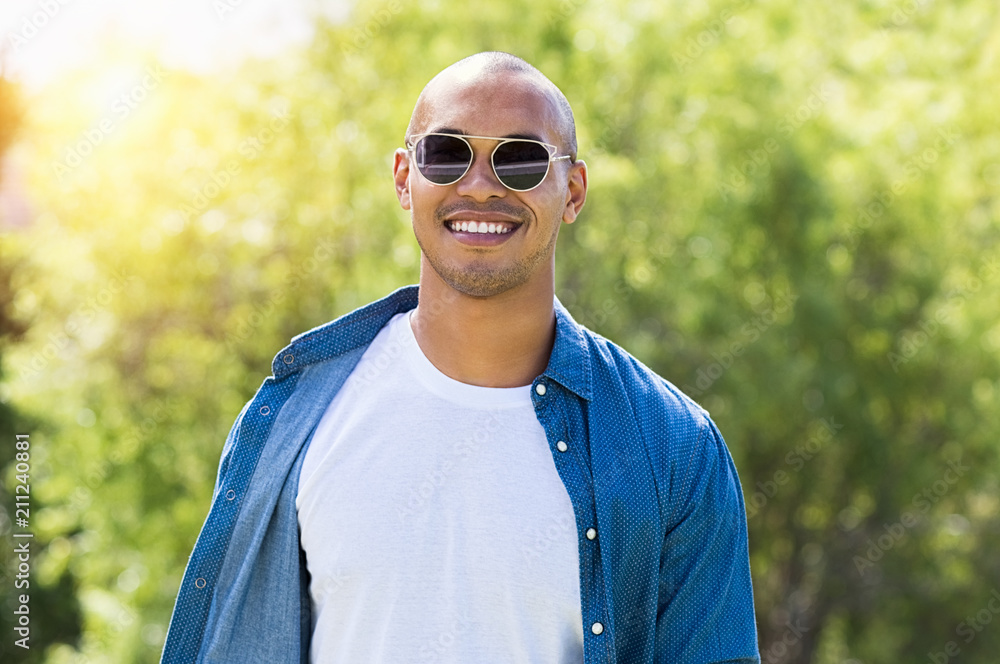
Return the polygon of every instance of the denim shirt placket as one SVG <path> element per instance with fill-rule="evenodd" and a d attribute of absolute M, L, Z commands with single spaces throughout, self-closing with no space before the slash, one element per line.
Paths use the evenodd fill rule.
<path fill-rule="evenodd" d="M 586 445 L 585 419 L 581 412 L 582 404 L 580 399 L 546 373 L 532 382 L 531 395 L 537 419 L 544 429 L 557 471 L 562 479 L 573 506 L 577 527 L 581 602 L 584 643 L 584 664 L 601 664 L 614 661 L 614 647 L 607 607 L 607 600 L 601 563 L 600 540 L 596 517 L 596 505 L 588 451 Z"/>
<path fill-rule="evenodd" d="M 183 661 L 184 653 L 198 653 L 203 639 L 216 584 L 240 509 L 241 503 L 279 410 L 294 390 L 297 373 L 278 381 L 272 376 L 266 378 L 252 401 L 234 427 L 236 434 L 231 450 L 232 457 L 225 462 L 210 510 L 182 580 L 176 603 L 187 610 L 182 616 L 183 635 L 173 642 L 177 651 L 168 650 L 163 653 L 163 662 Z"/>

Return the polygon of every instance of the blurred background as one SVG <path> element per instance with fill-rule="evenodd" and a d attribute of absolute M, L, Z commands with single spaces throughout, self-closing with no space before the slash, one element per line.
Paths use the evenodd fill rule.
<path fill-rule="evenodd" d="M 287 2 L 273 0 L 121 1 L 6 0 L 0 14 L 0 502 L 0 628 L 2 662 L 157 662 L 184 566 L 208 508 L 220 451 L 233 420 L 270 370 L 270 358 L 293 336 L 418 279 L 418 246 L 393 194 L 390 167 L 419 90 L 441 68 L 478 50 L 507 50 L 530 60 L 563 89 L 573 106 L 592 188 L 581 219 L 562 230 L 557 253 L 557 295 L 579 321 L 623 346 L 709 409 L 733 452 L 746 496 L 761 656 L 764 663 L 996 662 L 1000 643 L 1000 245 L 1000 9 L 993 0 L 879 0 L 846 2 L 582 0 Z M 31 539 L 31 650 L 15 646 L 17 610 L 15 533 L 28 531 Z M 18 527 L 15 516 L 16 434 L 30 434 L 30 527 Z"/>

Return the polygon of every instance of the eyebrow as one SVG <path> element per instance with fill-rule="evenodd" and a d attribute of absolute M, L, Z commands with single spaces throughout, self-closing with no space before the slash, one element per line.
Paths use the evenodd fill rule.
<path fill-rule="evenodd" d="M 515 133 L 497 137 L 498 138 L 523 139 L 545 142 L 540 136 L 533 134 Z M 442 127 L 444 128 L 433 129 L 425 133 L 435 133 L 461 135 L 470 135 L 461 130 L 449 127 Z"/>

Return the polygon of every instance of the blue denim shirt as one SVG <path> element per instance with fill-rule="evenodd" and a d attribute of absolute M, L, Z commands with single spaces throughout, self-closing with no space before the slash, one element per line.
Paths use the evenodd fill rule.
<path fill-rule="evenodd" d="M 711 662 L 759 664 L 749 564 L 745 508 L 735 466 L 719 432 L 704 410 L 618 346 L 577 324 L 556 299 L 556 335 L 548 366 L 532 383 L 532 402 L 574 509 L 578 539 L 585 664 L 624 663 L 705 664 Z M 265 662 L 271 664 L 307 662 L 312 625 L 307 572 L 300 544 L 295 504 L 300 468 L 311 434 L 332 399 L 380 329 L 396 314 L 417 306 L 417 286 L 409 286 L 294 339 L 273 359 L 272 372 L 235 422 L 223 449 L 212 505 L 184 574 L 161 660 L 165 664 Z"/>

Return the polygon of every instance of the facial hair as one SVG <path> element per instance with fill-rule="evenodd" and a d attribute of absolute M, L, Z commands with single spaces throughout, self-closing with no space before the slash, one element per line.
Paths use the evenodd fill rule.
<path fill-rule="evenodd" d="M 525 283 L 537 269 L 539 265 L 550 257 L 558 235 L 558 224 L 556 224 L 548 241 L 526 256 L 522 256 L 510 263 L 497 266 L 493 256 L 488 260 L 474 260 L 459 267 L 449 261 L 432 247 L 421 241 L 420 233 L 415 233 L 419 245 L 430 266 L 446 284 L 455 290 L 469 296 L 485 298 L 498 295 Z M 441 206 L 435 212 L 435 223 L 444 226 L 446 216 L 465 211 L 487 212 L 504 214 L 518 219 L 522 223 L 516 232 L 526 232 L 528 224 L 533 223 L 533 215 L 527 210 L 502 201 L 493 201 L 487 204 L 471 205 L 466 201 Z"/>

